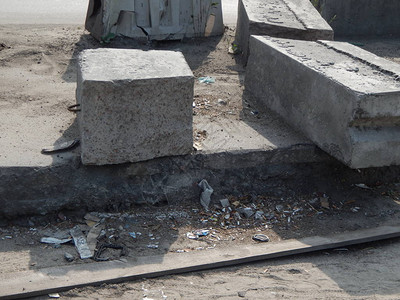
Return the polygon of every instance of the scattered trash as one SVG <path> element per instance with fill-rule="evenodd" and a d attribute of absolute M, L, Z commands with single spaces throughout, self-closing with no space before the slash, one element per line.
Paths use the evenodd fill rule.
<path fill-rule="evenodd" d="M 55 238 L 51 237 L 42 237 L 40 241 L 41 243 L 52 244 L 59 244 L 57 245 L 68 243 L 72 241 L 72 238 L 62 239 Z"/>
<path fill-rule="evenodd" d="M 259 112 L 255 110 L 256 111 L 251 111 L 251 114 L 254 115 L 258 115 L 259 113 Z"/>
<path fill-rule="evenodd" d="M 211 194 L 213 193 L 213 189 L 212 188 L 204 178 L 198 185 L 203 191 L 202 192 L 200 198 L 200 202 L 204 209 L 207 211 L 209 210 L 209 205 L 211 201 Z"/>
<path fill-rule="evenodd" d="M 222 199 L 221 198 L 220 203 L 223 208 L 226 208 L 230 206 L 230 204 L 229 200 L 225 198 L 226 199 Z"/>
<path fill-rule="evenodd" d="M 320 198 L 320 203 L 321 207 L 326 209 L 330 209 L 330 207 L 328 199 L 329 198 L 323 197 Z"/>
<path fill-rule="evenodd" d="M 115 249 L 120 249 L 121 251 L 121 256 L 125 256 L 127 254 L 126 251 L 123 246 L 114 244 L 102 244 L 98 249 L 94 255 L 93 258 L 95 261 L 106 261 L 110 259 L 109 257 L 101 257 L 101 255 L 104 251 L 104 250 L 108 248 Z"/>
<path fill-rule="evenodd" d="M 93 255 L 97 245 L 97 239 L 101 233 L 105 225 L 98 223 L 92 227 L 88 233 L 87 238 L 87 244 L 91 254 L 92 257 Z"/>
<path fill-rule="evenodd" d="M 263 234 L 256 234 L 255 235 L 254 234 L 252 238 L 254 241 L 263 242 L 268 242 L 270 241 L 269 237 Z"/>
<path fill-rule="evenodd" d="M 74 261 L 75 257 L 71 254 L 67 252 L 65 252 L 64 255 L 64 257 L 67 262 L 71 262 Z"/>
<path fill-rule="evenodd" d="M 12 239 L 12 236 L 8 235 L 4 236 L 5 239 Z"/>
<path fill-rule="evenodd" d="M 229 48 L 228 51 L 229 54 L 235 54 L 233 55 L 239 54 L 240 51 L 238 45 L 234 43 L 232 43 Z"/>
<path fill-rule="evenodd" d="M 44 147 L 41 151 L 42 154 L 52 154 L 58 152 L 67 151 L 72 149 L 78 145 L 80 141 L 77 139 L 75 140 L 73 140 L 69 141 L 54 145 L 55 146 L 49 146 L 45 148 Z"/>
<path fill-rule="evenodd" d="M 362 183 L 358 184 L 355 184 L 355 186 L 363 189 L 372 189 L 372 188 Z"/>
<path fill-rule="evenodd" d="M 60 295 L 57 293 L 51 293 L 47 295 L 51 298 L 60 298 Z"/>
<path fill-rule="evenodd" d="M 156 244 L 149 244 L 148 243 L 147 248 L 154 249 L 158 249 L 159 246 Z"/>
<path fill-rule="evenodd" d="M 73 238 L 75 246 L 79 254 L 81 259 L 84 259 L 91 258 L 93 255 L 88 245 L 85 237 L 84 236 L 82 231 L 78 225 L 69 230 Z"/>
<path fill-rule="evenodd" d="M 187 232 L 187 235 L 186 233 L 187 238 L 196 240 L 203 236 L 207 236 L 208 235 L 210 231 L 205 229 L 198 229 L 200 230 L 195 230 L 191 232 Z"/>
<path fill-rule="evenodd" d="M 207 76 L 206 77 L 202 77 L 198 78 L 198 80 L 200 83 L 204 83 L 208 84 L 215 83 L 215 78 Z"/>
<path fill-rule="evenodd" d="M 134 240 L 135 238 L 136 240 L 137 236 L 136 232 L 129 232 L 129 234 Z"/>
<path fill-rule="evenodd" d="M 360 209 L 360 207 L 353 207 L 349 209 L 354 213 L 358 212 Z"/>
<path fill-rule="evenodd" d="M 80 104 L 75 104 L 71 105 L 67 107 L 68 111 L 74 112 L 78 112 L 81 111 Z"/>
<path fill-rule="evenodd" d="M 282 205 L 276 205 L 275 209 L 276 207 L 276 211 L 281 212 L 284 210 L 284 206 Z"/>

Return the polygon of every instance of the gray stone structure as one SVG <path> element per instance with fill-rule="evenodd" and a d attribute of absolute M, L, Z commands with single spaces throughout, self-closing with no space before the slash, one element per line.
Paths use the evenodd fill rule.
<path fill-rule="evenodd" d="M 244 63 L 247 63 L 249 52 L 249 39 L 250 35 L 266 35 L 284 38 L 306 40 L 316 40 L 320 39 L 329 40 L 333 40 L 333 31 L 332 29 L 308 0 L 239 0 L 238 9 L 238 15 L 236 31 L 236 43 L 243 54 Z"/>
<path fill-rule="evenodd" d="M 164 156 L 189 154 L 193 148 L 192 125 L 192 108 L 194 77 L 182 54 L 174 51 L 151 51 L 116 49 L 83 50 L 79 60 L 79 65 L 76 96 L 81 108 L 78 116 L 81 139 L 81 157 L 83 164 L 89 164 L 100 165 L 142 161 Z"/>
<path fill-rule="evenodd" d="M 322 17 L 333 27 L 336 37 L 366 36 L 370 37 L 375 36 L 391 36 L 400 37 L 400 0 L 319 0 L 318 4 Z"/>
<path fill-rule="evenodd" d="M 245 88 L 256 97 L 260 103 L 279 113 L 286 121 L 303 133 L 325 151 L 352 168 L 380 167 L 400 164 L 400 66 L 347 43 L 327 41 L 312 42 L 257 36 L 252 36 L 250 41 L 251 53 L 246 71 Z"/>

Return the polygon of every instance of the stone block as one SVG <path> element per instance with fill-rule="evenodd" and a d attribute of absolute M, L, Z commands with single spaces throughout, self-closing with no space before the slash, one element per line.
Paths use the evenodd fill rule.
<path fill-rule="evenodd" d="M 113 0 L 89 0 L 89 3 L 85 25 L 86 29 L 98 40 L 107 39 L 114 35 L 120 35 L 135 38 L 146 38 L 152 40 L 177 40 L 186 37 L 198 37 L 224 34 L 224 27 L 222 17 L 222 11 L 221 0 L 121 0 L 117 1 Z"/>
<path fill-rule="evenodd" d="M 350 44 L 341 42 L 325 41 L 314 42 L 283 39 L 259 36 L 252 36 L 250 41 L 251 53 L 246 71 L 245 82 L 245 89 L 255 96 L 259 105 L 264 105 L 277 112 L 296 129 L 302 132 L 322 149 L 352 168 L 380 167 L 400 164 L 400 65 L 386 60 Z"/>
<path fill-rule="evenodd" d="M 355 37 L 366 36 L 370 37 L 375 36 L 400 37 L 400 0 L 319 0 L 319 9 L 323 18 L 328 21 L 334 30 L 336 37 Z"/>
<path fill-rule="evenodd" d="M 236 43 L 243 54 L 243 60 L 246 65 L 249 54 L 249 39 L 250 35 L 265 35 L 284 38 L 306 40 L 316 40 L 320 39 L 329 40 L 333 40 L 333 30 L 321 16 L 309 0 L 239 0 L 238 9 L 238 15 L 236 31 Z"/>
<path fill-rule="evenodd" d="M 194 77 L 182 54 L 174 51 L 147 51 L 128 49 L 97 49 L 84 51 L 80 54 L 77 85 L 77 101 L 80 105 L 81 110 L 78 115 L 81 139 L 81 156 L 83 164 L 89 164 L 100 165 L 142 161 L 164 156 L 189 154 L 193 149 L 192 126 L 192 110 Z"/>

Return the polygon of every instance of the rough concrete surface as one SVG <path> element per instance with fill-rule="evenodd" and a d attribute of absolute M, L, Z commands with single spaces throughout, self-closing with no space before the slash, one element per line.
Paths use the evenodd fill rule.
<path fill-rule="evenodd" d="M 300 130 L 320 147 L 352 168 L 362 168 L 395 165 L 400 164 L 400 84 L 399 79 L 400 69 L 399 65 L 385 60 L 347 43 L 333 42 L 318 42 L 298 41 L 257 36 L 252 36 L 250 44 L 252 51 L 246 71 L 245 85 L 247 90 L 256 96 L 260 102 L 277 112 L 291 124 Z"/>
<path fill-rule="evenodd" d="M 331 25 L 334 30 L 336 37 L 365 36 L 373 37 L 374 36 L 387 36 L 400 37 L 400 1 L 396 0 L 320 0 L 318 4 L 322 17 Z"/>
<path fill-rule="evenodd" d="M 119 34 L 127 37 L 138 38 L 147 38 L 151 40 L 177 40 L 186 37 L 196 37 L 217 35 L 221 35 L 224 30 L 224 26 L 222 18 L 222 13 L 221 0 L 200 0 L 196 1 L 176 0 L 167 0 L 163 1 L 155 0 L 118 1 L 108 0 L 104 0 L 98 1 L 90 0 L 85 26 L 88 31 L 95 37 L 100 40 L 106 37 L 110 34 Z"/>
<path fill-rule="evenodd" d="M 95 49 L 82 52 L 79 63 L 77 87 L 77 101 L 80 105 L 81 110 L 78 115 L 81 139 L 81 152 L 82 163 L 99 165 L 141 161 L 165 156 L 190 154 L 193 146 L 192 109 L 194 80 L 193 75 L 182 54 L 174 51 L 146 51 L 131 49 Z"/>
<path fill-rule="evenodd" d="M 246 64 L 249 54 L 249 39 L 250 35 L 265 35 L 285 38 L 307 40 L 313 40 L 322 39 L 329 40 L 333 39 L 333 30 L 320 15 L 310 2 L 309 0 L 266 0 L 240 0 L 238 6 L 238 14 L 236 30 L 236 43 L 243 54 L 244 61 Z"/>

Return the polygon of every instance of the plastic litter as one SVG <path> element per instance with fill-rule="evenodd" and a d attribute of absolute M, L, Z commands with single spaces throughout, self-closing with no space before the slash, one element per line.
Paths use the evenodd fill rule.
<path fill-rule="evenodd" d="M 129 232 L 129 235 L 134 239 L 138 238 L 137 237 L 136 232 Z"/>
<path fill-rule="evenodd" d="M 204 209 L 207 211 L 209 210 L 209 205 L 211 201 L 211 195 L 213 192 L 213 191 L 212 187 L 208 184 L 207 180 L 204 179 L 197 185 L 203 190 L 200 197 L 200 202 Z"/>
<path fill-rule="evenodd" d="M 47 295 L 51 298 L 60 298 L 60 295 L 57 293 L 51 293 Z"/>
<path fill-rule="evenodd" d="M 215 78 L 207 76 L 206 77 L 202 77 L 198 78 L 198 80 L 200 83 L 204 83 L 208 84 L 215 83 Z"/>
<path fill-rule="evenodd" d="M 372 189 L 372 188 L 362 183 L 358 184 L 355 184 L 355 186 L 363 189 Z"/>
<path fill-rule="evenodd" d="M 54 145 L 55 146 L 49 146 L 45 148 L 44 147 L 41 151 L 42 154 L 50 154 L 58 152 L 67 151 L 72 149 L 77 146 L 78 146 L 80 141 L 77 139 L 75 140 L 73 140 L 69 141 Z"/>
<path fill-rule="evenodd" d="M 68 243 L 72 241 L 72 238 L 62 239 L 55 238 L 51 237 L 42 237 L 40 241 L 41 243 L 52 244 L 59 244 L 57 245 Z"/>
<path fill-rule="evenodd" d="M 83 233 L 79 226 L 77 225 L 70 230 L 70 232 L 73 238 L 75 246 L 79 254 L 81 259 L 84 259 L 91 258 L 93 255 L 87 243 L 87 241 L 83 234 Z"/>
<path fill-rule="evenodd" d="M 208 236 L 210 231 L 206 229 L 199 229 L 191 232 L 187 232 L 186 237 L 187 235 L 187 238 L 196 240 L 203 236 Z"/>
<path fill-rule="evenodd" d="M 253 235 L 252 239 L 258 242 L 268 242 L 270 241 L 269 237 L 263 234 L 257 234 Z"/>

